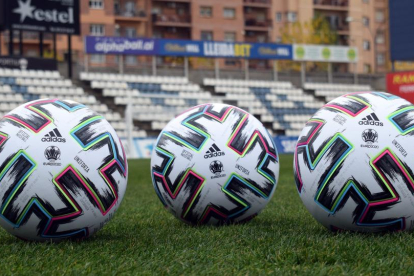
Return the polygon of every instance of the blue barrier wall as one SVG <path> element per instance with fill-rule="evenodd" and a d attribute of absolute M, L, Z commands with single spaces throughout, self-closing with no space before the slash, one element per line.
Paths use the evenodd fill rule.
<path fill-rule="evenodd" d="M 414 60 L 414 53 L 413 49 L 414 41 L 414 37 L 412 33 L 414 29 L 414 0 L 389 0 L 389 15 L 390 37 L 391 59 L 393 61 L 399 61 Z"/>

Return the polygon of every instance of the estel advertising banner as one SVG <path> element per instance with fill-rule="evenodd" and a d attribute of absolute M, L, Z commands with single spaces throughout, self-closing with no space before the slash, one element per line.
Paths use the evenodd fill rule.
<path fill-rule="evenodd" d="M 79 0 L 18 0 L 4 0 L 2 1 L 6 6 L 6 18 L 5 23 L 7 26 L 17 30 L 22 30 L 53 33 L 79 35 L 80 33 L 80 4 Z"/>

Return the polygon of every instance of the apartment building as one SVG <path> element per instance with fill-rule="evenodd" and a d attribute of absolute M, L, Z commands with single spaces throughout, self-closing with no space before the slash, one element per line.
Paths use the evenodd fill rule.
<path fill-rule="evenodd" d="M 360 58 L 356 68 L 359 73 L 387 72 L 388 48 L 387 42 L 388 30 L 388 13 L 387 0 L 225 0 L 116 0 L 90 0 L 81 2 L 81 15 L 82 35 L 142 37 L 150 37 L 176 39 L 211 40 L 238 42 L 281 42 L 281 29 L 297 22 L 309 22 L 314 16 L 319 15 L 326 17 L 333 29 L 337 31 L 339 37 L 338 44 L 351 46 L 359 48 Z M 39 56 L 38 33 L 24 32 L 23 54 L 30 56 Z M 119 62 L 119 57 L 94 55 L 89 57 L 89 63 L 94 64 L 115 64 Z M 83 39 L 79 37 L 73 37 L 73 46 L 75 54 L 74 59 L 83 62 Z M 67 37 L 58 35 L 57 44 L 59 56 L 63 59 L 67 46 Z M 53 40 L 51 35 L 44 35 L 44 52 L 49 56 L 53 48 Z M 146 57 L 125 57 L 125 64 L 132 66 L 148 59 Z M 1 54 L 7 54 L 8 35 L 4 33 L 1 42 Z M 242 66 L 241 61 L 224 60 L 222 66 Z M 19 34 L 15 33 L 14 52 L 18 54 L 20 50 L 18 43 Z M 250 66 L 254 67 L 267 66 L 264 61 L 251 61 Z M 350 65 L 350 71 L 355 69 Z"/>

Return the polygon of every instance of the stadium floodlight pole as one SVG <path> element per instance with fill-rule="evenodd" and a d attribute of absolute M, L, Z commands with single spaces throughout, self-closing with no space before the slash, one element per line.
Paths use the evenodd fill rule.
<path fill-rule="evenodd" d="M 373 46 L 372 44 L 374 56 L 374 73 L 378 72 L 377 71 L 377 50 L 375 38 L 374 34 L 369 26 L 365 25 L 362 20 L 355 19 L 352 17 L 347 17 L 346 20 L 346 22 L 350 23 L 355 22 L 360 23 L 368 29 L 372 40 Z"/>
<path fill-rule="evenodd" d="M 152 56 L 152 74 L 153 76 L 157 76 L 157 61 L 156 56 Z"/>
<path fill-rule="evenodd" d="M 304 87 L 306 80 L 306 63 L 307 62 L 303 61 L 301 63 L 301 81 L 302 87 Z"/>
<path fill-rule="evenodd" d="M 13 48 L 14 47 L 13 44 L 13 29 L 14 28 L 10 27 L 9 32 L 9 56 L 13 56 L 14 55 Z"/>
<path fill-rule="evenodd" d="M 215 58 L 215 77 L 216 79 L 220 79 L 220 74 L 219 59 L 217 58 Z"/>
<path fill-rule="evenodd" d="M 20 56 L 21 56 L 25 55 L 23 53 L 23 30 L 19 30 L 19 52 Z"/>
<path fill-rule="evenodd" d="M 330 61 L 328 64 L 328 83 L 333 83 L 332 67 L 332 63 Z"/>
<path fill-rule="evenodd" d="M 245 59 L 245 80 L 249 80 L 250 76 L 249 75 L 249 60 L 247 59 Z"/>
<path fill-rule="evenodd" d="M 72 79 L 73 74 L 72 69 L 72 38 L 71 34 L 68 34 L 67 38 L 68 42 L 68 75 L 69 79 Z"/>
<path fill-rule="evenodd" d="M 186 79 L 189 79 L 189 62 L 188 57 L 184 57 L 184 75 Z"/>
<path fill-rule="evenodd" d="M 120 74 L 124 74 L 124 55 L 119 55 L 119 72 Z"/>
<path fill-rule="evenodd" d="M 273 75 L 274 73 L 273 77 L 275 82 L 277 82 L 279 78 L 278 73 L 278 60 L 274 60 L 273 65 Z"/>

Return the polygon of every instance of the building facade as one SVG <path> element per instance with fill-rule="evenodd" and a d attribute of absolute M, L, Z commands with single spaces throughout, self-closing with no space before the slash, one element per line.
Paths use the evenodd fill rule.
<path fill-rule="evenodd" d="M 316 16 L 323 16 L 329 21 L 331 28 L 338 33 L 338 45 L 347 45 L 359 48 L 360 57 L 356 68 L 359 73 L 383 73 L 387 71 L 388 51 L 388 13 L 387 0 L 225 0 L 206 0 L 90 0 L 81 2 L 81 27 L 82 35 L 170 38 L 175 39 L 210 40 L 236 42 L 281 42 L 281 30 L 296 22 L 309 22 Z M 20 50 L 18 39 L 19 35 L 17 31 L 14 35 L 14 53 L 19 54 L 22 49 L 25 56 L 39 56 L 38 33 L 23 32 L 24 44 Z M 90 65 L 117 65 L 120 57 L 93 55 L 87 58 Z M 74 60 L 85 62 L 83 41 L 83 37 L 73 37 Z M 57 36 L 58 57 L 64 60 L 67 47 L 67 36 Z M 127 67 L 150 61 L 147 57 L 126 56 L 123 61 Z M 45 35 L 43 40 L 44 44 L 44 56 L 52 56 L 53 40 L 51 35 Z M 223 67 L 243 67 L 242 61 L 232 60 L 219 60 Z M 1 41 L 1 54 L 7 55 L 9 35 L 4 31 Z M 268 63 L 261 61 L 250 61 L 250 67 L 267 67 Z M 201 60 L 193 63 L 193 67 L 203 62 Z M 349 72 L 355 69 L 350 66 Z M 169 60 L 160 60 L 161 63 Z"/>

